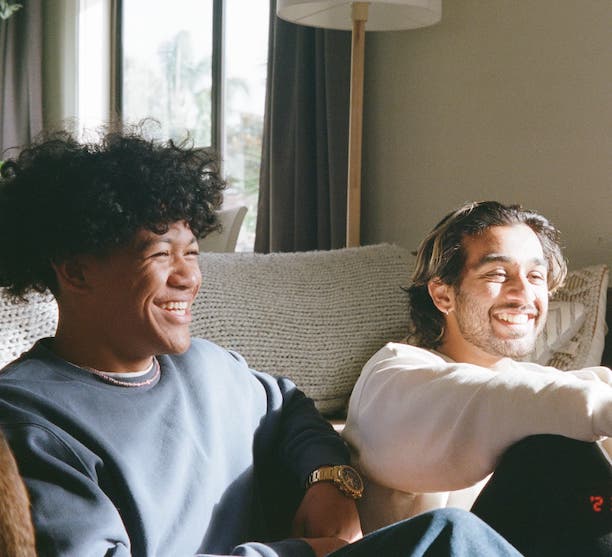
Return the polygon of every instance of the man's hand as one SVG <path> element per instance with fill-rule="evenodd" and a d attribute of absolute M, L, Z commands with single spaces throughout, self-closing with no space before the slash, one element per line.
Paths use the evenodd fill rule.
<path fill-rule="evenodd" d="M 344 495 L 332 484 L 328 482 L 320 482 L 312 486 L 307 490 L 294 518 L 292 529 L 292 536 L 304 538 L 311 546 L 318 557 L 322 557 L 335 550 L 362 537 L 362 533 L 356 505 L 354 500 Z"/>

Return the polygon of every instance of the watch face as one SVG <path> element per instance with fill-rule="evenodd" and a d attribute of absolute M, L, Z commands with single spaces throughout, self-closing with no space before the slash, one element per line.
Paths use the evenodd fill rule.
<path fill-rule="evenodd" d="M 359 493 L 363 490 L 363 483 L 360 476 L 356 471 L 349 467 L 342 467 L 340 474 L 343 482 L 352 490 Z"/>

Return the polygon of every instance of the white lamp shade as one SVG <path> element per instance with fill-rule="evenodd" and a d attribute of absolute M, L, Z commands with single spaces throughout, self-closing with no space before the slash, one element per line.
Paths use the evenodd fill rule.
<path fill-rule="evenodd" d="M 441 18 L 442 7 L 441 0 L 369 0 L 368 17 L 366 27 L 366 31 L 383 31 L 409 29 L 431 25 L 437 23 Z M 353 2 L 344 0 L 277 0 L 277 15 L 282 19 L 295 23 L 322 28 L 351 30 L 352 26 L 351 7 Z"/>

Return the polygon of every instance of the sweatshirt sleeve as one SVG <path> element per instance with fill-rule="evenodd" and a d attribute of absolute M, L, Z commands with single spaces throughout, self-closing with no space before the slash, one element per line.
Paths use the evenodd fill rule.
<path fill-rule="evenodd" d="M 575 372 L 564 372 L 536 365 L 507 361 L 507 366 L 494 370 L 469 364 L 450 363 L 432 352 L 407 345 L 389 344 L 378 352 L 365 366 L 352 394 L 344 435 L 355 454 L 357 464 L 368 477 L 385 486 L 408 492 L 423 492 L 457 490 L 472 485 L 492 472 L 499 457 L 512 444 L 525 437 L 537 434 L 557 434 L 584 441 L 594 441 L 612 434 L 612 373 L 607 368 L 592 368 Z"/>
<path fill-rule="evenodd" d="M 298 480 L 300 485 L 305 485 L 308 476 L 312 470 L 324 465 L 348 464 L 350 460 L 349 451 L 344 441 L 327 420 L 324 419 L 316 409 L 312 400 L 304 395 L 290 380 L 283 378 L 277 379 L 283 398 L 283 405 L 279 430 L 280 434 L 279 442 L 280 456 L 285 465 L 292 469 Z"/>
<path fill-rule="evenodd" d="M 317 410 L 312 399 L 306 396 L 289 378 L 277 377 L 250 369 L 251 372 L 262 385 L 266 393 L 268 409 L 265 423 L 260 427 L 259 442 L 272 448 L 284 466 L 288 468 L 301 486 L 305 485 L 306 480 L 311 471 L 324 465 L 348 464 L 350 460 L 348 448 L 345 442 L 326 419 Z M 244 362 L 240 355 L 232 353 L 234 357 Z"/>

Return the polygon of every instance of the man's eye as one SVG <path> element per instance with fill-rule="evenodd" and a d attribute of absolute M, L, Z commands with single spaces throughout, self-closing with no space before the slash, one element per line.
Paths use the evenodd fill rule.
<path fill-rule="evenodd" d="M 151 256 L 154 258 L 158 258 L 165 257 L 169 255 L 169 252 L 167 251 L 158 251 L 160 252 L 156 252 Z"/>
<path fill-rule="evenodd" d="M 534 272 L 529 274 L 529 279 L 533 282 L 538 283 L 545 282 L 547 277 L 543 274 L 539 272 Z"/>
<path fill-rule="evenodd" d="M 192 249 L 187 252 L 187 255 L 192 256 L 199 256 L 200 253 L 198 249 Z"/>
<path fill-rule="evenodd" d="M 501 282 L 506 281 L 507 277 L 506 273 L 502 271 L 494 271 L 496 272 L 487 273 L 486 277 L 492 281 Z"/>

